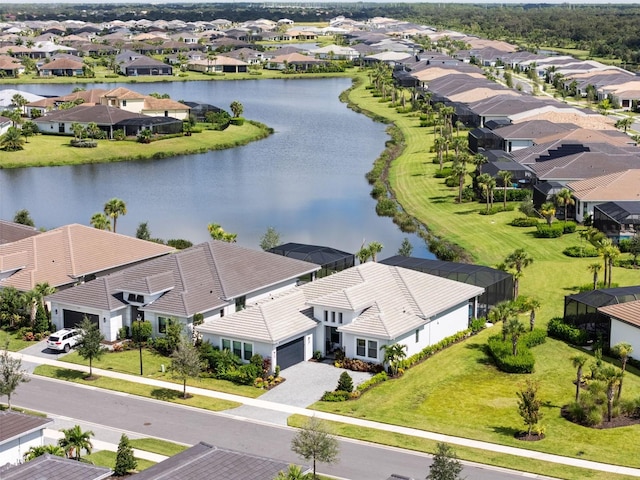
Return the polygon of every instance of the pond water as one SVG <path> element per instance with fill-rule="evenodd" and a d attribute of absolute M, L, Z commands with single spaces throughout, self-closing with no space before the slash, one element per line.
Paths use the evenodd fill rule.
<path fill-rule="evenodd" d="M 147 221 L 153 237 L 187 239 L 197 243 L 208 240 L 207 223 L 220 223 L 227 231 L 237 233 L 239 244 L 257 249 L 261 236 L 270 225 L 280 233 L 282 241 L 330 246 L 350 252 L 356 252 L 364 242 L 380 241 L 385 247 L 379 258 L 395 255 L 404 237 L 408 237 L 414 247 L 413 256 L 433 258 L 421 238 L 400 232 L 390 219 L 377 216 L 365 174 L 382 151 L 388 136 L 383 125 L 351 111 L 337 97 L 350 86 L 350 79 L 321 79 L 317 80 L 282 80 L 142 83 L 122 85 L 142 93 L 168 93 L 172 99 L 210 103 L 226 109 L 234 99 L 244 104 L 244 117 L 265 123 L 276 130 L 269 138 L 234 149 L 156 160 L 89 165 L 0 170 L 0 218 L 11 219 L 17 210 L 27 208 L 39 227 L 50 228 L 69 223 L 87 224 L 92 214 L 100 211 L 108 198 L 117 197 L 126 201 L 128 213 L 118 219 L 118 233 L 134 235 L 139 222 Z M 71 93 L 72 85 L 35 85 L 5 86 L 43 95 L 61 95 Z M 86 88 L 114 88 L 116 84 L 94 84 Z"/>

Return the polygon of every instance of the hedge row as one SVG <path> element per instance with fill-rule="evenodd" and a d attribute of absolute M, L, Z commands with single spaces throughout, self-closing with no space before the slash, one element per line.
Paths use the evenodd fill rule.
<path fill-rule="evenodd" d="M 533 372 L 535 364 L 535 360 L 530 350 L 522 345 L 520 345 L 517 355 L 513 356 L 512 345 L 510 341 L 503 341 L 499 334 L 488 339 L 488 349 L 497 367 L 502 371 L 508 373 L 516 373 L 520 374 Z"/>
<path fill-rule="evenodd" d="M 373 376 L 369 379 L 362 383 L 357 386 L 357 391 L 363 393 L 379 383 L 385 382 L 389 378 L 386 372 L 383 371 Z"/>
<path fill-rule="evenodd" d="M 587 332 L 571 325 L 565 323 L 564 319 L 560 317 L 554 317 L 549 322 L 547 328 L 548 336 L 559 339 L 571 344 L 580 346 L 586 344 L 588 340 L 588 336 Z"/>
<path fill-rule="evenodd" d="M 570 257 L 580 258 L 591 257 L 598 257 L 599 253 L 595 247 L 588 245 L 586 246 L 574 246 L 568 247 L 563 250 L 563 254 Z"/>
<path fill-rule="evenodd" d="M 518 217 L 514 219 L 510 222 L 511 227 L 512 226 L 519 227 L 531 227 L 536 226 L 540 223 L 538 219 L 533 217 Z"/>
<path fill-rule="evenodd" d="M 558 238 L 562 236 L 564 232 L 563 224 L 557 223 L 550 225 L 539 223 L 537 226 L 537 231 L 533 234 L 538 238 Z"/>
<path fill-rule="evenodd" d="M 412 367 L 428 358 L 438 352 L 466 338 L 472 334 L 471 329 L 467 329 L 445 338 L 436 344 L 426 347 L 421 351 L 402 361 L 400 367 L 406 369 Z"/>
<path fill-rule="evenodd" d="M 515 206 L 513 205 L 507 205 L 505 209 L 503 205 L 495 205 L 491 207 L 488 210 L 484 208 L 480 210 L 479 211 L 478 213 L 482 215 L 493 215 L 502 212 L 515 210 Z"/>

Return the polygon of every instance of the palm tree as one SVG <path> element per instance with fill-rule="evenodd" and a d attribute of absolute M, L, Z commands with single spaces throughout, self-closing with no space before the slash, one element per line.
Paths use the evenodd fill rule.
<path fill-rule="evenodd" d="M 462 150 L 466 150 L 467 146 L 467 140 L 461 137 L 454 137 L 451 142 L 451 145 L 454 150 L 456 158 L 457 157 L 459 157 L 460 153 Z"/>
<path fill-rule="evenodd" d="M 91 453 L 93 446 L 90 439 L 95 434 L 91 431 L 82 431 L 79 425 L 75 425 L 74 427 L 67 429 L 62 429 L 61 431 L 65 436 L 58 441 L 59 446 L 63 448 L 68 458 L 73 458 L 79 461 L 81 457 L 82 450 L 86 450 L 89 455 Z"/>
<path fill-rule="evenodd" d="M 39 296 L 41 305 L 44 311 L 48 311 L 45 301 L 45 297 L 52 294 L 56 292 L 56 288 L 51 286 L 50 286 L 48 282 L 42 282 L 36 284 L 33 290 Z"/>
<path fill-rule="evenodd" d="M 505 258 L 504 265 L 507 268 L 515 270 L 514 277 L 514 298 L 517 299 L 519 291 L 519 280 L 523 275 L 523 269 L 532 264 L 533 263 L 533 259 L 524 249 L 520 248 L 511 253 Z"/>
<path fill-rule="evenodd" d="M 396 343 L 391 345 L 386 344 L 381 346 L 380 349 L 384 351 L 384 363 L 388 364 L 391 370 L 393 376 L 397 375 L 400 362 L 406 358 L 407 354 L 406 352 L 407 346 L 403 344 Z"/>
<path fill-rule="evenodd" d="M 489 174 L 485 173 L 478 176 L 477 182 L 485 193 L 486 205 L 487 212 L 489 212 L 490 206 L 490 198 L 492 195 L 493 189 L 495 186 L 495 181 Z"/>
<path fill-rule="evenodd" d="M 593 290 L 597 289 L 598 283 L 598 274 L 601 269 L 602 269 L 602 265 L 599 263 L 593 263 L 588 266 L 588 270 L 593 273 Z"/>
<path fill-rule="evenodd" d="M 110 231 L 111 227 L 110 222 L 107 216 L 103 212 L 98 212 L 93 215 L 90 220 L 90 223 L 94 228 L 102 230 L 106 230 Z"/>
<path fill-rule="evenodd" d="M 105 203 L 104 208 L 104 213 L 112 219 L 112 230 L 115 234 L 116 230 L 117 218 L 121 215 L 126 215 L 127 213 L 126 205 L 124 201 L 118 198 L 113 198 Z"/>
<path fill-rule="evenodd" d="M 462 202 L 462 195 L 464 186 L 464 182 L 467 171 L 465 163 L 461 162 L 455 162 L 452 168 L 452 174 L 458 181 L 459 192 L 458 193 L 458 203 L 461 204 Z"/>
<path fill-rule="evenodd" d="M 47 454 L 62 457 L 66 454 L 62 447 L 58 445 L 48 444 L 49 445 L 35 446 L 32 447 L 24 454 L 23 459 L 26 462 L 33 460 L 38 457 Z"/>
<path fill-rule="evenodd" d="M 472 157 L 472 162 L 476 167 L 476 171 L 475 169 L 476 176 L 480 176 L 480 170 L 482 165 L 487 163 L 488 162 L 488 158 L 487 157 L 483 155 L 478 153 Z"/>
<path fill-rule="evenodd" d="M 366 263 L 369 259 L 371 257 L 371 253 L 368 247 L 363 244 L 359 251 L 355 253 L 358 259 L 360 264 Z"/>
<path fill-rule="evenodd" d="M 243 113 L 244 109 L 243 105 L 239 102 L 238 101 L 234 101 L 230 103 L 230 108 L 234 116 L 234 118 L 238 118 Z"/>
<path fill-rule="evenodd" d="M 548 225 L 551 226 L 556 210 L 555 204 L 552 202 L 544 202 L 541 207 L 540 212 L 546 220 Z"/>
<path fill-rule="evenodd" d="M 38 306 L 40 301 L 40 297 L 33 289 L 24 293 L 23 297 L 25 305 L 29 307 L 30 325 L 32 329 L 35 324 L 37 313 Z"/>
<path fill-rule="evenodd" d="M 501 180 L 503 188 L 503 207 L 506 211 L 507 191 L 507 187 L 510 183 L 513 176 L 512 172 L 505 170 L 500 170 L 497 174 Z"/>
<path fill-rule="evenodd" d="M 15 127 L 9 127 L 5 134 L 0 137 L 0 146 L 3 150 L 11 152 L 18 151 L 23 149 L 24 140 L 22 139 L 20 130 Z"/>
<path fill-rule="evenodd" d="M 517 356 L 517 343 L 519 339 L 526 331 L 524 326 L 517 318 L 513 318 L 506 324 L 506 329 L 508 333 L 511 337 L 512 347 L 512 352 L 513 356 Z"/>
<path fill-rule="evenodd" d="M 218 224 L 213 223 L 208 225 L 208 230 L 212 239 L 226 242 L 231 243 L 235 243 L 237 239 L 237 234 L 227 232 Z"/>
<path fill-rule="evenodd" d="M 575 201 L 572 196 L 572 192 L 566 188 L 564 188 L 555 195 L 555 199 L 556 203 L 560 208 L 561 205 L 564 209 L 564 221 L 566 222 L 568 217 L 567 216 L 567 207 L 570 205 L 574 205 Z"/>
<path fill-rule="evenodd" d="M 628 128 L 632 126 L 633 124 L 633 118 L 631 117 L 625 117 L 621 119 L 620 119 L 615 122 L 615 127 L 624 130 L 624 133 L 627 133 Z"/>
<path fill-rule="evenodd" d="M 582 382 L 582 374 L 583 368 L 586 363 L 588 359 L 586 355 L 580 354 L 576 354 L 571 358 L 573 366 L 577 368 L 576 379 L 576 394 L 575 401 L 578 402 L 579 400 L 580 389 Z"/>
<path fill-rule="evenodd" d="M 621 374 L 617 396 L 617 400 L 619 400 L 621 395 L 623 379 L 626 368 L 627 363 L 631 354 L 633 351 L 633 347 L 628 343 L 624 342 L 620 342 L 612 347 L 612 352 L 616 356 L 621 359 Z"/>
<path fill-rule="evenodd" d="M 620 251 L 618 247 L 613 245 L 609 245 L 606 249 L 606 256 L 608 259 L 607 268 L 608 266 L 608 280 L 607 287 L 611 289 L 612 279 L 612 268 L 615 261 L 620 255 Z"/>
<path fill-rule="evenodd" d="M 603 380 L 606 384 L 607 408 L 607 416 L 608 422 L 611 422 L 612 418 L 613 405 L 615 397 L 615 393 L 622 380 L 622 372 L 614 367 L 609 366 L 602 369 L 601 374 Z"/>
<path fill-rule="evenodd" d="M 383 246 L 380 242 L 374 241 L 373 241 L 368 244 L 368 247 L 372 261 L 375 262 L 377 261 L 377 254 L 381 252 L 383 248 Z"/>
<path fill-rule="evenodd" d="M 290 464 L 287 471 L 280 471 L 274 480 L 308 480 L 310 479 L 309 475 L 303 473 L 302 468 L 297 465 Z"/>
<path fill-rule="evenodd" d="M 507 331 L 506 325 L 508 320 L 517 313 L 514 302 L 510 301 L 502 301 L 495 305 L 490 311 L 488 315 L 488 319 L 494 324 L 499 322 L 503 322 L 502 335 L 503 333 L 503 341 L 506 341 Z"/>
<path fill-rule="evenodd" d="M 528 298 L 524 303 L 524 309 L 529 311 L 530 323 L 530 331 L 532 331 L 535 327 L 536 316 L 536 312 L 541 306 L 540 302 L 536 299 L 532 298 Z"/>
<path fill-rule="evenodd" d="M 442 170 L 443 166 L 443 154 L 445 147 L 445 141 L 444 137 L 436 137 L 434 140 L 434 146 L 438 156 L 439 164 L 439 169 Z"/>

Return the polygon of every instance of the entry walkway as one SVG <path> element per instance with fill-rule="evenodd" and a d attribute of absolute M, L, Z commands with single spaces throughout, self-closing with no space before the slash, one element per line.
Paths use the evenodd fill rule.
<path fill-rule="evenodd" d="M 255 399 L 194 387 L 187 387 L 188 391 L 193 394 L 232 401 L 261 409 L 290 415 L 297 414 L 336 422 L 340 422 L 373 429 L 382 430 L 451 444 L 479 449 L 576 467 L 636 477 L 640 477 L 640 469 L 614 465 L 545 453 L 497 444 L 441 434 L 400 426 L 386 424 L 368 420 L 342 416 L 264 400 L 259 398 Z M 93 368 L 93 372 L 97 375 L 108 377 L 164 388 L 175 389 L 177 384 L 112 371 Z M 80 371 L 88 372 L 88 366 L 78 365 L 11 352 L 12 357 L 21 358 L 23 362 L 48 365 Z M 238 416 L 232 413 L 231 409 L 227 415 Z"/>

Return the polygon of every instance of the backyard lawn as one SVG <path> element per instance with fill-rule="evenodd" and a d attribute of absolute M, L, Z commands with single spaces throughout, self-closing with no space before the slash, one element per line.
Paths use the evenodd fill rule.
<path fill-rule="evenodd" d="M 26 341 L 21 338 L 16 337 L 14 332 L 9 333 L 3 330 L 0 330 L 0 348 L 4 349 L 4 348 L 8 339 L 9 342 L 7 347 L 9 351 L 18 351 L 29 346 L 33 344 L 33 342 Z"/>

